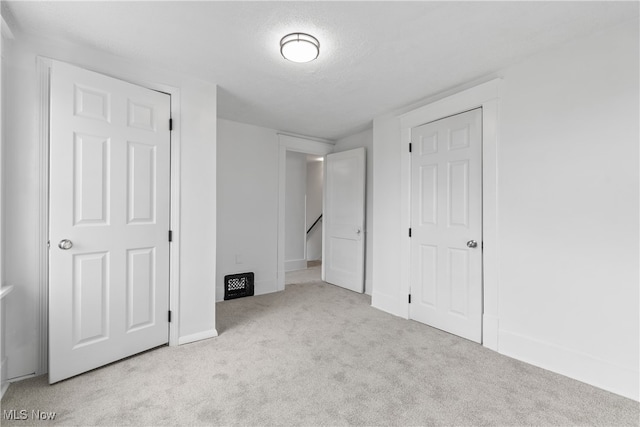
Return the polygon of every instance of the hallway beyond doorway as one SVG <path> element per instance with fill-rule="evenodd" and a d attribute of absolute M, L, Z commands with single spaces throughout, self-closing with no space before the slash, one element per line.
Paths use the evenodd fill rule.
<path fill-rule="evenodd" d="M 296 284 L 301 284 L 308 283 L 321 280 L 321 267 L 322 263 L 321 259 L 316 261 L 307 261 L 307 269 L 298 270 L 294 271 L 286 272 L 285 277 L 285 285 Z"/>

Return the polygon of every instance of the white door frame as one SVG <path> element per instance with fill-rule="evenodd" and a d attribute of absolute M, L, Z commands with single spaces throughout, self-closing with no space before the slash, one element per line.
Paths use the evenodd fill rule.
<path fill-rule="evenodd" d="M 334 147 L 333 142 L 326 140 L 313 140 L 301 137 L 278 133 L 279 145 L 278 170 L 278 189 L 277 242 L 276 291 L 282 291 L 285 287 L 285 216 L 286 182 L 286 157 L 287 151 L 298 152 L 307 154 L 323 156 L 332 152 Z"/>
<path fill-rule="evenodd" d="M 494 79 L 409 112 L 400 116 L 401 138 L 400 148 L 401 152 L 401 230 L 402 235 L 401 254 L 402 267 L 400 273 L 401 295 L 410 295 L 410 239 L 407 232 L 410 226 L 411 212 L 411 164 L 408 147 L 411 137 L 411 128 L 476 108 L 482 107 L 482 157 L 483 243 L 483 297 L 482 342 L 483 346 L 498 351 L 498 287 L 497 264 L 498 258 L 497 199 L 497 162 L 499 90 L 501 79 Z M 407 298 L 403 304 L 407 319 L 409 317 L 409 304 Z"/>
<path fill-rule="evenodd" d="M 50 72 L 53 59 L 37 56 L 37 73 L 39 81 L 39 142 L 38 146 L 39 172 L 39 193 L 37 243 L 39 261 L 37 266 L 39 280 L 38 287 L 39 291 L 38 334 L 40 338 L 38 364 L 35 375 L 48 373 L 48 265 L 49 213 L 49 130 Z M 180 243 L 180 142 L 180 89 L 170 86 L 143 80 L 110 76 L 146 88 L 170 94 L 170 108 L 173 125 L 171 135 L 170 168 L 170 229 L 174 232 L 170 247 L 169 308 L 172 312 L 172 320 L 169 326 L 169 345 L 178 346 L 179 331 Z M 104 74 L 100 70 L 89 70 Z"/>

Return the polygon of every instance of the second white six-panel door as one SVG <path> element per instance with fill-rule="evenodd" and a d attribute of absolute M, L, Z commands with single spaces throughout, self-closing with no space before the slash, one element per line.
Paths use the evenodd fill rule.
<path fill-rule="evenodd" d="M 49 342 L 49 382 L 55 382 L 168 342 L 169 272 L 170 140 L 170 96 L 96 73 L 55 61 L 51 70 L 50 157 Z"/>
<path fill-rule="evenodd" d="M 479 343 L 482 339 L 482 135 L 482 112 L 480 108 L 416 127 L 412 129 L 411 177 L 411 262 L 410 282 L 411 292 L 410 318 Z"/>

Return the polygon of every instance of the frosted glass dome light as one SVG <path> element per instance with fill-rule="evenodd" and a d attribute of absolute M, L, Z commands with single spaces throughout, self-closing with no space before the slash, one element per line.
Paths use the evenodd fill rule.
<path fill-rule="evenodd" d="M 308 34 L 302 33 L 292 33 L 283 37 L 280 42 L 280 51 L 283 57 L 288 60 L 293 62 L 300 63 L 310 62 L 318 57 L 320 43 L 316 38 Z"/>

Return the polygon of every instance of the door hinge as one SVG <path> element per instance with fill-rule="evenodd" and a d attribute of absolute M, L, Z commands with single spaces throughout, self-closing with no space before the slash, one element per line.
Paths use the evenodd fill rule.
<path fill-rule="evenodd" d="M 172 321 L 172 312 L 170 309 L 168 312 L 168 322 L 171 323 Z"/>
<path fill-rule="evenodd" d="M 169 130 L 172 131 L 173 129 L 173 122 L 171 117 L 169 120 Z"/>
<path fill-rule="evenodd" d="M 408 232 L 410 238 L 411 236 L 412 238 L 412 230 L 413 229 L 409 228 L 409 234 Z"/>
<path fill-rule="evenodd" d="M 409 146 L 409 152 L 412 153 L 412 144 L 410 141 Z"/>
<path fill-rule="evenodd" d="M 171 242 L 172 242 L 172 230 L 169 230 L 168 233 L 168 241 Z"/>
<path fill-rule="evenodd" d="M 411 294 L 409 294 L 408 297 L 408 303 L 411 303 Z"/>

